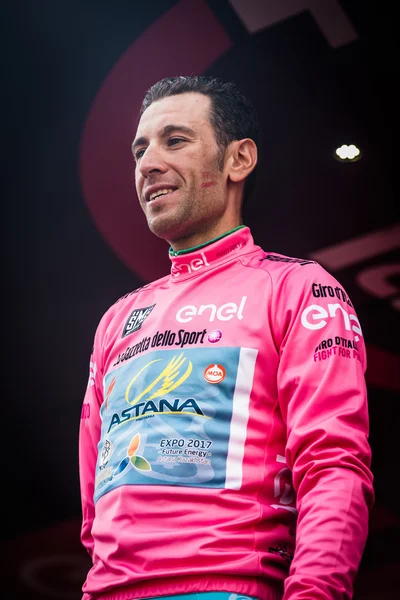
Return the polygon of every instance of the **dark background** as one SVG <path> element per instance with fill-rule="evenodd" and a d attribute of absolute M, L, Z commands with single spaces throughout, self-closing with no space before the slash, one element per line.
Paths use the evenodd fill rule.
<path fill-rule="evenodd" d="M 370 362 L 367 370 L 376 501 L 371 517 L 371 529 L 356 585 L 355 598 L 397 599 L 400 587 L 398 464 L 400 361 L 398 347 L 400 305 L 398 203 L 398 37 L 395 33 L 395 2 L 344 0 L 247 2 L 260 29 L 253 32 L 235 2 L 194 0 L 138 2 L 130 1 L 15 0 L 1 3 L 2 190 L 3 328 L 1 515 L 3 583 L 7 598 L 77 600 L 89 562 L 79 542 L 80 508 L 77 457 L 79 420 L 94 332 L 101 315 L 119 296 L 168 271 L 167 246 L 148 234 L 132 185 L 132 163 L 124 141 L 133 139 L 138 104 L 147 87 L 157 79 L 182 72 L 172 57 L 196 54 L 195 71 L 235 80 L 256 105 L 262 123 L 263 141 L 257 188 L 244 216 L 257 242 L 266 249 L 294 256 L 315 257 L 338 278 L 351 296 L 362 324 Z M 362 153 L 359 161 L 345 164 L 334 159 L 334 148 L 344 143 L 357 143 Z M 344 19 L 354 30 L 354 39 L 340 42 Z M 274 5 L 280 5 L 281 17 L 271 24 Z M 331 250 L 340 244 L 342 261 Z"/>

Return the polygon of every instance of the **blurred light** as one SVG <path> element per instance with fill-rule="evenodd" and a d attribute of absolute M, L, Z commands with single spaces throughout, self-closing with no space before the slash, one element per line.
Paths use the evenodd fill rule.
<path fill-rule="evenodd" d="M 342 146 L 336 149 L 335 154 L 337 159 L 342 161 L 349 162 L 353 162 L 359 159 L 361 156 L 360 150 L 353 144 L 349 145 L 343 144 Z"/>

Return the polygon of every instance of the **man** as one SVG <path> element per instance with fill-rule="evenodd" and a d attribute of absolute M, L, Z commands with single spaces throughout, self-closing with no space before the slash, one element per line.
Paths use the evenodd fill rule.
<path fill-rule="evenodd" d="M 350 299 L 340 284 L 317 263 L 267 252 L 256 246 L 241 216 L 243 197 L 249 193 L 257 162 L 258 123 L 253 108 L 233 84 L 206 77 L 174 77 L 156 83 L 146 94 L 132 150 L 136 164 L 135 177 L 137 194 L 151 231 L 170 243 L 171 274 L 122 297 L 103 316 L 96 332 L 80 435 L 80 468 L 83 512 L 82 541 L 94 561 L 83 587 L 85 600 L 119 600 L 191 594 L 235 598 L 238 594 L 266 600 L 321 600 L 350 598 L 366 540 L 368 517 L 373 501 L 365 378 L 366 356 L 361 327 Z"/>

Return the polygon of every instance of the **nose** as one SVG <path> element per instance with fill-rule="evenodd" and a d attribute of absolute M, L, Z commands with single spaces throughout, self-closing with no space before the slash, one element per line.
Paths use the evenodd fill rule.
<path fill-rule="evenodd" d="M 138 167 L 140 172 L 143 177 L 147 177 L 153 173 L 163 173 L 167 170 L 164 162 L 163 162 L 161 150 L 155 146 L 149 145 L 146 149 L 140 160 Z"/>

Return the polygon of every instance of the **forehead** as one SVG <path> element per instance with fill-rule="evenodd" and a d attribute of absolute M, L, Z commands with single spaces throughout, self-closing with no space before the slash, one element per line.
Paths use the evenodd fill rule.
<path fill-rule="evenodd" d="M 211 127 L 209 115 L 211 102 L 208 96 L 198 93 L 185 93 L 160 99 L 152 103 L 145 111 L 142 115 L 137 130 L 136 137 L 141 136 L 147 137 L 156 134 L 171 123 L 178 123 L 192 128 L 196 130 L 206 127 Z"/>

